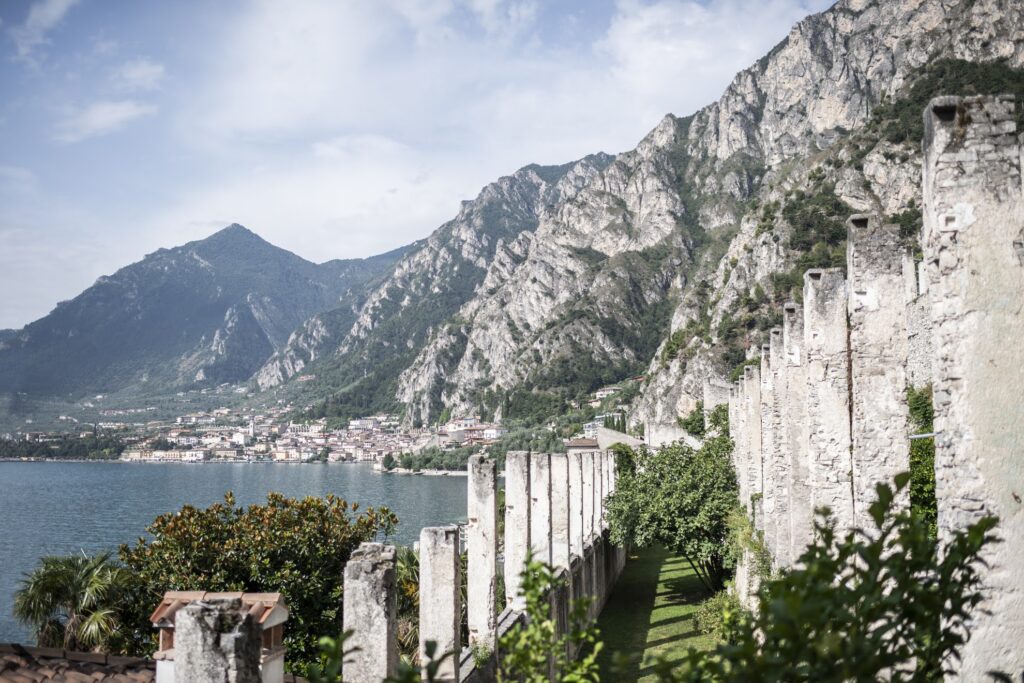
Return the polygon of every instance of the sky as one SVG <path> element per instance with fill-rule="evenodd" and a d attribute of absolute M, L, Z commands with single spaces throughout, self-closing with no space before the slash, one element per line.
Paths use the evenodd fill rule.
<path fill-rule="evenodd" d="M 425 237 L 488 183 L 529 163 L 559 164 L 599 151 L 616 153 L 630 149 L 667 113 L 686 115 L 715 100 L 735 75 L 780 42 L 798 20 L 831 4 L 827 0 L 254 0 L 0 0 L 0 328 L 17 328 L 48 313 L 58 301 L 72 298 L 96 280 L 154 251 L 205 237 L 234 221 L 311 261 L 371 256 Z"/>

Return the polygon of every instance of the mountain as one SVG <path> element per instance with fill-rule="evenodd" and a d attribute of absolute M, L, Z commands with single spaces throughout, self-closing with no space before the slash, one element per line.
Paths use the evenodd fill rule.
<path fill-rule="evenodd" d="M 288 338 L 290 333 L 312 315 L 335 306 L 342 296 L 351 296 L 386 271 L 402 255 L 402 249 L 369 259 L 336 260 L 317 265 L 272 245 L 236 223 L 207 238 L 170 249 L 160 249 L 140 261 L 102 278 L 75 298 L 58 304 L 48 316 L 0 337 L 0 393 L 77 396 L 126 390 L 150 394 L 230 382 L 245 382 Z"/>
<path fill-rule="evenodd" d="M 678 419 L 693 409 L 705 376 L 727 377 L 778 320 L 782 300 L 799 294 L 795 285 L 808 267 L 843 264 L 846 217 L 853 211 L 876 210 L 907 225 L 908 236 L 919 220 L 920 113 L 931 94 L 1019 90 L 1024 49 L 1024 5 L 1015 0 L 843 0 L 825 12 L 805 18 L 771 52 L 736 77 L 719 100 L 687 117 L 666 116 L 633 151 L 545 171 L 529 167 L 487 188 L 454 219 L 411 250 L 364 303 L 318 316 L 259 372 L 261 387 L 277 386 L 302 369 L 318 376 L 300 392 L 316 405 L 312 414 L 345 415 L 382 407 L 405 406 L 408 421 L 434 420 L 443 410 L 540 418 L 603 384 L 640 374 L 647 376 L 630 418 L 656 442 L 679 435 Z"/>
<path fill-rule="evenodd" d="M 346 300 L 338 308 L 315 316 L 294 333 L 285 347 L 273 356 L 256 375 L 260 388 L 277 387 L 300 372 L 316 375 L 316 382 L 303 382 L 303 395 L 321 400 L 321 412 L 351 416 L 395 405 L 397 379 L 440 328 L 450 324 L 460 308 L 475 296 L 496 257 L 508 258 L 505 246 L 527 238 L 537 227 L 540 215 L 549 207 L 563 203 L 610 163 L 610 155 L 596 154 L 564 166 L 528 166 L 485 187 L 474 200 L 464 202 L 457 216 L 437 229 L 430 237 L 410 247 L 391 272 L 363 301 Z"/>

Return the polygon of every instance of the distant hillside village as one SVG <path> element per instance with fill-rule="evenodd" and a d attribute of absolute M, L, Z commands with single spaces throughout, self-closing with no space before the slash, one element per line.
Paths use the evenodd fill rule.
<path fill-rule="evenodd" d="M 136 463 L 275 462 L 279 463 L 372 462 L 377 469 L 399 472 L 426 469 L 461 469 L 468 454 L 497 448 L 501 453 L 510 430 L 499 421 L 484 421 L 478 415 L 449 418 L 441 424 L 419 428 L 404 428 L 399 414 L 377 414 L 349 420 L 347 426 L 332 428 L 325 419 L 313 421 L 294 421 L 295 409 L 289 403 L 259 411 L 225 408 L 187 414 L 168 422 L 149 421 L 145 423 L 103 422 L 75 432 L 20 432 L 0 437 L 0 458 L 45 459 L 114 459 Z M 598 428 L 625 426 L 625 408 L 601 413 L 596 409 L 616 404 L 615 397 L 620 395 L 620 386 L 608 386 L 598 390 L 574 407 L 586 420 L 570 424 L 568 430 L 555 419 L 537 429 L 548 434 L 547 443 L 562 442 L 560 450 L 596 446 Z M 121 414 L 145 413 L 146 409 L 132 409 Z"/>

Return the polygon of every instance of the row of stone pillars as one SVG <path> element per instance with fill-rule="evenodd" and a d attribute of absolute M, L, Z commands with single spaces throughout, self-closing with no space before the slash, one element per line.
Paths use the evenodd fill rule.
<path fill-rule="evenodd" d="M 487 652 L 495 659 L 499 632 L 518 622 L 525 606 L 520 591 L 520 577 L 528 555 L 553 567 L 567 588 L 551 594 L 552 608 L 560 627 L 567 628 L 570 599 L 591 597 L 590 618 L 596 617 L 624 563 L 625 553 L 608 544 L 603 501 L 615 489 L 615 458 L 606 451 L 563 453 L 509 452 L 506 457 L 504 555 L 505 596 L 497 596 L 499 547 L 498 530 L 498 479 L 495 460 L 482 455 L 471 456 L 468 467 L 468 522 L 465 529 L 468 645 L 475 653 Z M 376 683 L 395 673 L 397 658 L 393 547 L 364 543 L 351 559 L 345 571 L 344 606 L 345 628 L 354 632 L 349 645 L 359 649 L 345 666 L 346 683 Z M 436 643 L 436 654 L 456 653 L 445 660 L 439 673 L 442 681 L 488 680 L 487 672 L 474 670 L 473 657 L 462 647 L 460 623 L 462 610 L 460 527 L 424 527 L 419 540 L 420 584 L 419 640 L 421 661 L 427 662 L 426 643 Z M 507 607 L 499 615 L 499 600 Z"/>
<path fill-rule="evenodd" d="M 1024 215 L 1021 150 L 1016 131 L 1012 96 L 934 99 L 925 112 L 922 262 L 918 268 L 903 248 L 899 228 L 871 215 L 855 215 L 848 222 L 847 269 L 810 270 L 804 276 L 802 304 L 785 303 L 782 328 L 772 330 L 757 365 L 749 366 L 727 397 L 741 496 L 777 566 L 790 566 L 812 538 L 812 511 L 821 505 L 831 508 L 839 532 L 870 527 L 868 512 L 875 486 L 910 468 L 907 384 L 933 385 L 935 417 L 935 472 L 941 538 L 989 513 L 999 516 L 1002 542 L 987 549 L 986 601 L 977 611 L 971 639 L 964 649 L 959 676 L 964 680 L 983 680 L 988 670 L 1024 672 L 1024 575 L 1019 560 L 1024 538 Z M 756 587 L 742 565 L 737 576 L 738 595 L 749 604 Z M 712 382 L 704 398 L 720 396 Z M 897 502 L 909 505 L 906 492 Z"/>

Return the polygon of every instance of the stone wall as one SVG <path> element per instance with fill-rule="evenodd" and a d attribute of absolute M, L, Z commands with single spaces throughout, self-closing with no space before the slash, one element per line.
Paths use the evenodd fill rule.
<path fill-rule="evenodd" d="M 878 483 L 891 483 L 896 474 L 910 469 L 907 388 L 933 385 L 936 441 L 935 466 L 940 539 L 987 515 L 997 515 L 1001 542 L 986 549 L 985 600 L 975 612 L 971 637 L 962 654 L 958 680 L 984 680 L 991 669 L 1018 675 L 1024 666 L 1024 575 L 1019 563 L 1024 539 L 1024 211 L 1021 144 L 1017 138 L 1012 97 L 945 97 L 932 101 L 925 113 L 922 263 L 906 250 L 898 228 L 873 215 L 854 215 L 848 222 L 847 269 L 810 270 L 805 274 L 802 304 L 786 303 L 781 334 L 773 330 L 770 345 L 761 349 L 761 367 L 746 367 L 743 379 L 729 390 L 729 415 L 741 501 L 751 514 L 776 567 L 790 566 L 812 538 L 812 508 L 827 505 L 840 532 L 872 526 L 867 514 Z M 738 565 L 735 587 L 743 604 L 753 605 L 757 581 L 747 554 Z M 906 493 L 896 503 L 910 505 Z"/>

